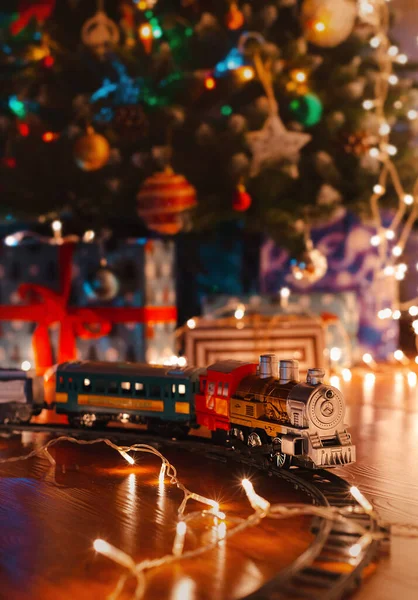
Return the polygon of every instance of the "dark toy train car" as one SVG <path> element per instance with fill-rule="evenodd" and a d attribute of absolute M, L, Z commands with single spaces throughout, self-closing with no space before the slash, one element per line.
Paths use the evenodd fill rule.
<path fill-rule="evenodd" d="M 29 422 L 34 413 L 33 401 L 32 380 L 25 371 L 18 369 L 0 369 L 0 423 L 24 423 Z"/>

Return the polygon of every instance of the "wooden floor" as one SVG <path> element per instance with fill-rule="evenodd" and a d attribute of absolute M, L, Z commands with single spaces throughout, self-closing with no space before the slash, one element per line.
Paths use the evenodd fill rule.
<path fill-rule="evenodd" d="M 414 600 L 418 598 L 418 388 L 416 374 L 408 375 L 409 368 L 381 367 L 375 376 L 355 373 L 351 382 L 345 382 L 341 379 L 332 381 L 344 391 L 348 403 L 347 420 L 357 448 L 357 463 L 339 472 L 362 490 L 377 508 L 382 518 L 393 524 L 408 525 L 410 538 L 399 537 L 400 527 L 394 527 L 390 557 L 381 562 L 377 572 L 363 585 L 355 600 Z"/>
<path fill-rule="evenodd" d="M 140 458 L 133 468 L 105 448 L 83 448 L 65 445 L 56 451 L 57 468 L 50 468 L 44 459 L 0 466 L 0 600 L 98 599 L 107 597 L 117 582 L 121 569 L 93 552 L 92 543 L 95 538 L 102 537 L 132 554 L 136 560 L 160 556 L 171 550 L 176 520 L 176 510 L 182 496 L 171 486 L 158 484 L 159 463 L 154 457 Z M 373 378 L 357 371 L 350 382 L 333 379 L 332 383 L 344 390 L 348 405 L 347 420 L 358 450 L 358 463 L 339 472 L 357 485 L 372 500 L 383 518 L 393 523 L 415 525 L 418 529 L 418 387 L 415 379 L 398 369 L 387 368 Z M 200 559 L 149 573 L 147 598 L 182 600 L 236 599 L 256 589 L 277 570 L 294 560 L 308 545 L 311 539 L 308 520 L 299 519 L 291 522 L 268 522 L 258 529 L 244 534 Z M 356 595 L 357 600 L 412 600 L 418 598 L 418 538 L 402 538 L 397 535 L 393 535 L 391 556 L 382 560 L 375 574 L 366 581 Z M 198 492 L 221 501 L 222 509 L 231 514 L 248 515 L 248 505 L 239 485 L 240 478 L 249 474 L 239 466 L 231 470 L 218 463 L 208 464 L 179 450 L 171 450 L 168 457 L 175 464 L 184 483 Z M 0 436 L 0 456 L 20 455 L 46 442 L 46 434 L 25 434 Z M 304 500 L 299 493 L 284 485 L 272 485 L 271 479 L 255 475 L 256 488 L 271 501 Z M 204 529 L 195 532 L 198 538 L 209 534 Z M 128 588 L 122 599 L 131 597 L 132 588 Z"/>

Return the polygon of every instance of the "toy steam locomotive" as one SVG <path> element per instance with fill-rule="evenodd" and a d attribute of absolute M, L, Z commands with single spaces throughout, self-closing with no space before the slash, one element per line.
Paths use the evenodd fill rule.
<path fill-rule="evenodd" d="M 78 361 L 58 365 L 56 375 L 56 412 L 67 415 L 71 425 L 78 427 L 101 427 L 112 421 L 142 423 L 158 433 L 178 436 L 185 435 L 192 429 L 207 426 L 216 442 L 229 442 L 233 446 L 244 444 L 273 458 L 278 466 L 286 468 L 293 464 L 313 468 L 350 464 L 355 461 L 355 447 L 343 423 L 345 408 L 343 396 L 338 389 L 323 383 L 324 371 L 320 369 L 309 369 L 305 383 L 299 381 L 298 362 L 294 360 L 278 360 L 274 354 L 261 355 L 259 364 L 230 360 L 219 361 L 205 369 L 191 367 L 177 368 L 131 363 L 109 363 Z"/>

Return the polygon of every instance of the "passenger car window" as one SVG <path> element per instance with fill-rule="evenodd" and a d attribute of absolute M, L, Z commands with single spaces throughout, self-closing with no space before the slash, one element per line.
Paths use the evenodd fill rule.
<path fill-rule="evenodd" d="M 156 398 L 160 398 L 161 396 L 161 387 L 158 385 L 151 385 L 150 388 L 150 396 Z"/>
<path fill-rule="evenodd" d="M 229 390 L 229 383 L 225 383 L 223 387 L 223 396 L 226 397 L 228 396 Z"/>
<path fill-rule="evenodd" d="M 131 383 L 129 382 L 122 382 L 121 384 L 121 388 L 122 394 L 127 395 L 131 395 Z"/>
<path fill-rule="evenodd" d="M 117 382 L 113 381 L 114 382 L 110 382 L 108 386 L 108 393 L 111 394 L 118 394 L 119 392 L 119 387 Z"/>
<path fill-rule="evenodd" d="M 218 385 L 217 391 L 217 395 L 220 396 L 222 395 L 222 382 L 219 382 Z"/>
<path fill-rule="evenodd" d="M 135 396 L 141 397 L 139 396 L 145 396 L 145 387 L 143 383 L 141 382 L 136 382 L 134 386 L 134 390 Z"/>
<path fill-rule="evenodd" d="M 184 384 L 179 384 L 178 388 L 179 396 L 185 396 L 186 394 L 186 385 Z"/>
<path fill-rule="evenodd" d="M 95 392 L 98 393 L 105 393 L 106 389 L 106 384 L 104 380 L 96 380 L 94 383 Z"/>
<path fill-rule="evenodd" d="M 214 395 L 215 391 L 215 383 L 213 382 L 209 382 L 208 387 L 208 394 L 210 395 Z"/>

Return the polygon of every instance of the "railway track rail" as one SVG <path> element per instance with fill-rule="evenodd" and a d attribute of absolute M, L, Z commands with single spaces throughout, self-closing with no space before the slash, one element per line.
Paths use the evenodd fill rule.
<path fill-rule="evenodd" d="M 354 591 L 359 586 L 368 567 L 378 559 L 380 553 L 387 551 L 390 533 L 387 527 L 382 526 L 375 515 L 362 513 L 350 492 L 350 484 L 340 477 L 327 470 L 310 470 L 298 468 L 287 470 L 277 468 L 262 455 L 258 454 L 246 447 L 232 449 L 227 447 L 215 446 L 208 440 L 190 437 L 183 441 L 161 438 L 143 431 L 115 429 L 97 430 L 92 431 L 69 428 L 64 426 L 28 424 L 24 425 L 0 426 L 0 432 L 17 432 L 28 431 L 62 435 L 70 435 L 76 438 L 91 439 L 104 436 L 117 443 L 138 442 L 138 436 L 159 448 L 176 447 L 215 461 L 241 463 L 266 472 L 271 476 L 288 482 L 310 498 L 313 504 L 324 507 L 351 508 L 346 521 L 337 523 L 318 517 L 312 519 L 313 542 L 291 565 L 281 571 L 255 592 L 247 596 L 244 600 L 337 600 Z M 354 559 L 350 554 L 350 548 L 361 538 L 355 524 L 360 524 L 371 533 L 380 533 L 383 539 L 374 541 L 361 550 Z"/>

